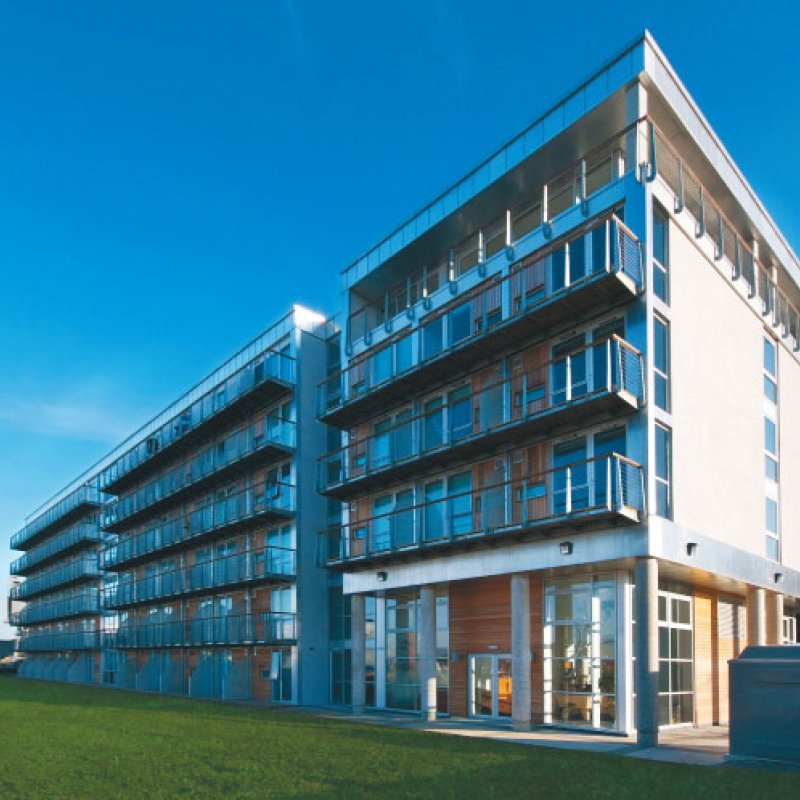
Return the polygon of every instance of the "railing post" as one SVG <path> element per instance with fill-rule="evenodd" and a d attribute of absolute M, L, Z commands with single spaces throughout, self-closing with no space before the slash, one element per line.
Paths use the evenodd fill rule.
<path fill-rule="evenodd" d="M 571 513 L 572 505 L 572 467 L 566 467 L 566 494 L 565 513 Z"/>

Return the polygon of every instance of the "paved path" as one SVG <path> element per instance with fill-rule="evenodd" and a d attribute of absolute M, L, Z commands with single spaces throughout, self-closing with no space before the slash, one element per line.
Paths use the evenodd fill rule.
<path fill-rule="evenodd" d="M 722 726 L 687 727 L 660 733 L 659 747 L 642 749 L 637 746 L 635 736 L 576 731 L 540 726 L 529 732 L 516 732 L 507 725 L 465 719 L 447 719 L 426 723 L 410 715 L 386 713 L 370 713 L 357 716 L 334 712 L 322 712 L 328 715 L 363 723 L 435 732 L 443 734 L 486 739 L 532 746 L 550 747 L 597 752 L 613 753 L 642 759 L 709 766 L 724 765 L 728 751 L 728 727 Z"/>

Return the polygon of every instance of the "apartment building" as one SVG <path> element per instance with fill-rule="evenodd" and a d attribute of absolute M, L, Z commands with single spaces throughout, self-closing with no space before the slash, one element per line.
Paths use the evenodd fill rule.
<path fill-rule="evenodd" d="M 99 513 L 104 498 L 95 480 L 72 487 L 68 493 L 34 513 L 23 528 L 11 537 L 11 548 L 25 553 L 10 565 L 11 575 L 24 577 L 25 581 L 16 581 L 10 590 L 9 622 L 21 629 L 18 648 L 26 657 L 19 670 L 21 676 L 80 682 L 92 682 L 99 679 L 101 643 L 101 598 L 104 577 L 97 557 L 103 541 Z"/>
<path fill-rule="evenodd" d="M 315 490 L 316 462 L 326 447 L 326 427 L 316 420 L 316 386 L 326 375 L 330 326 L 323 316 L 296 305 L 293 310 L 122 443 L 80 479 L 91 484 L 66 490 L 12 541 L 12 546 L 38 545 L 15 564 L 16 573 L 29 576 L 14 593 L 38 599 L 20 612 L 15 624 L 26 625 L 21 647 L 27 654 L 39 649 L 53 652 L 48 660 L 28 658 L 20 674 L 173 694 L 270 703 L 319 703 L 328 701 L 327 578 L 316 557 L 317 532 L 326 523 L 326 502 Z M 48 592 L 69 582 L 95 581 L 63 609 Z M 94 616 L 54 628 L 48 621 L 79 613 Z M 27 628 L 42 615 L 45 608 L 47 627 Z M 70 546 L 70 560 L 51 565 Z M 78 663 L 74 651 L 83 648 L 91 651 Z"/>
<path fill-rule="evenodd" d="M 323 559 L 343 582 L 331 623 L 347 641 L 333 656 L 352 706 L 506 720 L 523 730 L 533 723 L 627 732 L 653 743 L 660 727 L 727 721 L 727 662 L 748 643 L 794 642 L 800 590 L 800 505 L 793 489 L 800 479 L 800 263 L 650 35 L 646 33 L 538 120 L 343 271 L 342 368 L 320 386 L 320 419 L 342 431 L 342 443 L 320 461 L 320 491 L 342 505 L 342 521 L 321 533 Z"/>
<path fill-rule="evenodd" d="M 11 571 L 27 578 L 12 594 L 29 602 L 16 619 L 28 659 L 21 674 L 171 693 L 259 702 L 300 702 L 504 720 L 523 730 L 533 723 L 637 733 L 648 744 L 667 726 L 727 721 L 727 662 L 749 643 L 795 642 L 800 588 L 800 465 L 800 263 L 652 38 L 646 33 L 520 134 L 343 271 L 342 330 L 299 306 L 52 499 L 11 542 L 27 552 Z"/>

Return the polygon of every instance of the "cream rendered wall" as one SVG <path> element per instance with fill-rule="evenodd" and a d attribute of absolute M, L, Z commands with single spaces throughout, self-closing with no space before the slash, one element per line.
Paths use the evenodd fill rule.
<path fill-rule="evenodd" d="M 779 349 L 778 368 L 779 390 L 779 443 L 780 465 L 780 520 L 782 551 L 782 562 L 793 569 L 800 569 L 800 365 L 793 354 L 789 353 L 782 345 Z"/>
<path fill-rule="evenodd" d="M 763 328 L 761 320 L 742 300 L 719 271 L 696 247 L 692 236 L 671 221 L 670 234 L 673 449 L 673 495 L 675 523 L 761 556 L 765 555 L 763 412 Z"/>

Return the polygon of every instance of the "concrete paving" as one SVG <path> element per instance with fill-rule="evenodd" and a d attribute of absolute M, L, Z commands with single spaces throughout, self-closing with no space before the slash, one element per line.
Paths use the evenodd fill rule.
<path fill-rule="evenodd" d="M 634 736 L 537 726 L 528 732 L 513 731 L 510 724 L 455 718 L 426 722 L 415 716 L 380 712 L 352 715 L 335 711 L 325 711 L 325 715 L 369 724 L 435 732 L 441 734 L 485 739 L 531 746 L 550 747 L 592 752 L 610 753 L 648 760 L 708 766 L 725 766 L 728 752 L 728 727 L 722 726 L 685 727 L 661 732 L 658 747 L 640 749 Z"/>

